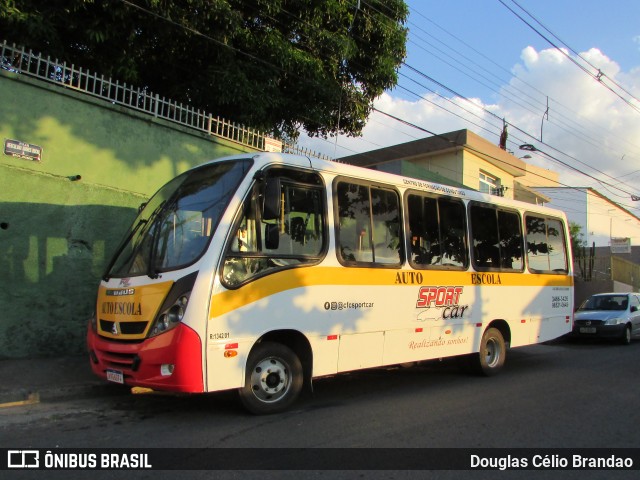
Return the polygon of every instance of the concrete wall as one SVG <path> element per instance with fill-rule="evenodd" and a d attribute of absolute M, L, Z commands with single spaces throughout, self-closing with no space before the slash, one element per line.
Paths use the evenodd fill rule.
<path fill-rule="evenodd" d="M 632 286 L 624 283 L 611 280 L 602 280 L 583 282 L 585 281 L 576 280 L 575 285 L 575 308 L 579 307 L 581 303 L 593 294 L 612 292 L 630 292 L 634 291 Z"/>
<path fill-rule="evenodd" d="M 457 183 L 471 188 L 477 190 L 478 186 L 464 178 L 463 172 L 464 170 L 463 151 L 454 151 L 446 154 L 436 154 L 421 160 L 413 160 L 412 163 L 419 167 L 425 168 Z"/>
<path fill-rule="evenodd" d="M 247 147 L 178 126 L 77 92 L 8 72 L 0 71 L 0 138 L 34 144 L 43 147 L 42 162 L 36 162 L 0 154 L 0 354 L 0 358 L 79 353 L 83 351 L 87 320 L 93 311 L 98 282 L 110 257 L 135 215 L 138 205 L 169 179 L 190 167 L 212 158 L 249 151 Z M 80 174 L 81 180 L 70 180 Z"/>

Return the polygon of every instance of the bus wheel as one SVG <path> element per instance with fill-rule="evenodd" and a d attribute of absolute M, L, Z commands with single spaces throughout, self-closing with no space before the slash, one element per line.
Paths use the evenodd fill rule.
<path fill-rule="evenodd" d="M 480 348 L 477 359 L 478 361 L 478 369 L 480 373 L 486 376 L 491 376 L 497 374 L 504 365 L 506 357 L 506 347 L 504 339 L 500 331 L 495 328 L 488 328 L 485 332 L 482 338 Z"/>
<path fill-rule="evenodd" d="M 271 342 L 266 342 L 256 346 L 251 353 L 247 362 L 244 387 L 240 389 L 240 398 L 244 406 L 251 412 L 255 414 L 268 414 L 283 411 L 293 403 L 302 389 L 303 381 L 302 364 L 293 351 L 284 345 Z"/>

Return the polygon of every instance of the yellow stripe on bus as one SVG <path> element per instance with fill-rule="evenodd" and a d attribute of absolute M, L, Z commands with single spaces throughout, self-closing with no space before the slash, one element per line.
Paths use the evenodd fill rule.
<path fill-rule="evenodd" d="M 323 285 L 344 286 L 443 286 L 450 285 L 491 287 L 512 286 L 565 287 L 573 286 L 573 277 L 564 274 L 553 275 L 522 273 L 451 271 L 434 270 L 412 271 L 372 268 L 315 267 L 284 270 L 255 280 L 243 287 L 233 290 L 226 290 L 213 296 L 210 318 L 213 318 L 279 293 L 298 288 Z"/>

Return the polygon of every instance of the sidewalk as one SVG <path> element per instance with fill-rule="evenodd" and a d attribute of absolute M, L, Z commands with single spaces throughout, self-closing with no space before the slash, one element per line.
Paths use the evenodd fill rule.
<path fill-rule="evenodd" d="M 88 355 L 76 356 L 28 359 L 14 359 L 0 360 L 0 407 L 8 407 L 14 404 L 25 404 L 76 398 L 84 398 L 93 396 L 112 395 L 122 390 L 122 386 L 111 384 L 98 378 L 91 372 Z"/>

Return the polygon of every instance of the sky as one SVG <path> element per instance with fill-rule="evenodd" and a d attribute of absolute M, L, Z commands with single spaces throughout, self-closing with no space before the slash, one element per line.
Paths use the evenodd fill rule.
<path fill-rule="evenodd" d="M 531 156 L 526 162 L 559 172 L 562 185 L 593 188 L 636 214 L 640 214 L 640 201 L 634 202 L 630 195 L 640 196 L 640 2 L 636 0 L 409 0 L 407 56 L 399 72 L 398 85 L 375 100 L 374 108 L 420 127 L 415 129 L 374 111 L 360 138 L 336 137 L 315 140 L 301 135 L 300 145 L 336 158 L 398 144 L 429 136 L 465 128 L 497 144 L 505 120 L 508 125 L 508 150 L 518 157 Z M 523 143 L 535 146 L 536 152 L 524 151 L 519 148 Z"/>

